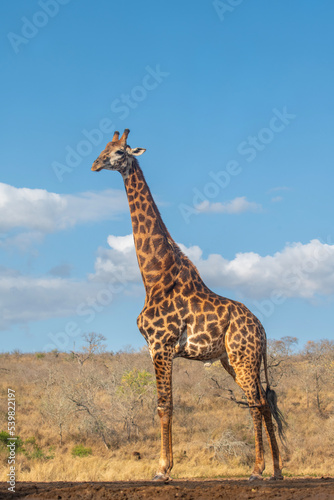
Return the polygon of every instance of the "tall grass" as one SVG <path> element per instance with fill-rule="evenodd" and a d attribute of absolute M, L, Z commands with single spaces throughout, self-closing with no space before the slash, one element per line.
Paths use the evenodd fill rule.
<path fill-rule="evenodd" d="M 150 358 L 145 350 L 140 352 L 107 353 L 95 355 L 82 368 L 70 355 L 63 353 L 39 355 L 17 353 L 0 355 L 0 395 L 0 431 L 7 431 L 7 387 L 16 390 L 16 432 L 22 443 L 16 457 L 17 479 L 21 481 L 105 481 L 139 479 L 151 479 L 158 464 L 160 446 L 159 425 L 156 409 L 156 391 Z M 174 467 L 171 476 L 178 478 L 246 477 L 251 473 L 254 456 L 254 435 L 249 411 L 231 400 L 231 390 L 235 400 L 242 400 L 242 394 L 220 365 L 215 364 L 208 368 L 197 362 L 176 359 L 174 366 L 174 417 L 173 421 Z M 296 476 L 308 475 L 317 476 L 334 475 L 334 355 L 330 345 L 326 356 L 315 363 L 309 352 L 287 353 L 273 350 L 271 354 L 271 380 L 279 399 L 279 405 L 288 422 L 287 437 L 287 449 L 282 451 L 284 474 Z M 0 442 L 1 481 L 6 481 L 8 470 L 6 446 Z M 271 473 L 272 467 L 269 449 L 265 443 L 267 474 Z"/>

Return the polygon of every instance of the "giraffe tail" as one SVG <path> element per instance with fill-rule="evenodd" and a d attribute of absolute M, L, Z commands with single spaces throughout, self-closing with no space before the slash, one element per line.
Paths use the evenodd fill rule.
<path fill-rule="evenodd" d="M 266 399 L 269 406 L 270 411 L 277 425 L 278 433 L 280 439 L 283 445 L 286 446 L 286 441 L 285 430 L 288 426 L 288 425 L 282 413 L 278 407 L 277 401 L 277 397 L 276 392 L 272 389 L 270 387 L 267 364 L 267 356 L 266 349 L 265 347 L 263 354 L 264 372 L 267 386 L 265 394 Z"/>

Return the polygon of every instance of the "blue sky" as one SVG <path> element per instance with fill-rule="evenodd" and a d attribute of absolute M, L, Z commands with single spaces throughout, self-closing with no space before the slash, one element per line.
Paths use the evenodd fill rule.
<path fill-rule="evenodd" d="M 2 350 L 42 351 L 56 347 L 67 350 L 80 343 L 82 334 L 92 331 L 106 335 L 108 348 L 115 351 L 132 344 L 136 349 L 145 344 L 136 326 L 136 318 L 144 304 L 144 294 L 132 244 L 130 219 L 121 175 L 105 171 L 95 174 L 89 169 L 116 129 L 130 128 L 129 145 L 148 149 L 139 161 L 171 234 L 194 261 L 207 284 L 218 293 L 244 302 L 263 322 L 270 339 L 290 335 L 304 341 L 334 337 L 332 319 L 334 283 L 333 182 L 333 59 L 334 37 L 332 26 L 334 7 L 331 1 L 254 1 L 123 2 L 63 0 L 42 0 L 28 3 L 20 1 L 0 5 L 2 51 L 2 98 L 0 206 L 0 287 Z"/>

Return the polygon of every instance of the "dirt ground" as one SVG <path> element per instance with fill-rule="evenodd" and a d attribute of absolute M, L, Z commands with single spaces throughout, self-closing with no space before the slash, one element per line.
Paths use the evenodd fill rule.
<path fill-rule="evenodd" d="M 91 482 L 80 483 L 70 482 L 39 483 L 25 482 L 17 482 L 16 487 L 16 493 L 8 492 L 6 483 L 0 483 L 0 499 L 14 499 L 21 498 L 33 500 L 74 500 L 78 499 L 89 500 L 107 500 L 111 499 L 122 500 L 176 499 L 189 500 L 214 499 L 235 500 L 267 499 L 284 500 L 334 500 L 334 478 L 327 478 L 316 479 L 312 478 L 294 479 L 290 478 L 283 481 L 263 481 L 249 482 L 245 480 L 175 480 L 165 484 L 157 483 L 150 481 L 108 482 L 95 483 Z"/>

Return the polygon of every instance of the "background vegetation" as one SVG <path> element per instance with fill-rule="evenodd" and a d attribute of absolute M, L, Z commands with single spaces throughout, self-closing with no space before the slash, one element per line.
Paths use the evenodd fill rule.
<path fill-rule="evenodd" d="M 1 481 L 7 480 L 7 387 L 16 390 L 16 432 L 19 437 L 17 448 L 17 479 L 26 481 L 150 479 L 156 470 L 160 449 L 160 429 L 156 408 L 156 392 L 153 368 L 147 349 L 137 352 L 130 350 L 115 353 L 105 352 L 103 336 L 92 333 L 85 336 L 85 346 L 81 351 L 25 354 L 17 352 L 0 354 L 1 394 L 0 421 L 0 439 Z M 206 367 L 203 363 L 177 359 L 174 363 L 174 410 L 173 433 L 175 465 L 172 474 L 174 478 L 191 477 L 246 476 L 250 474 L 254 455 L 254 440 L 252 422 L 242 393 L 218 362 Z M 297 338 L 286 337 L 269 343 L 269 359 L 271 383 L 278 395 L 279 405 L 288 423 L 286 449 L 281 446 L 285 475 L 334 475 L 334 342 L 325 340 L 307 343 L 303 349 L 297 350 Z M 271 473 L 272 467 L 269 450 L 266 444 L 267 474 Z"/>

